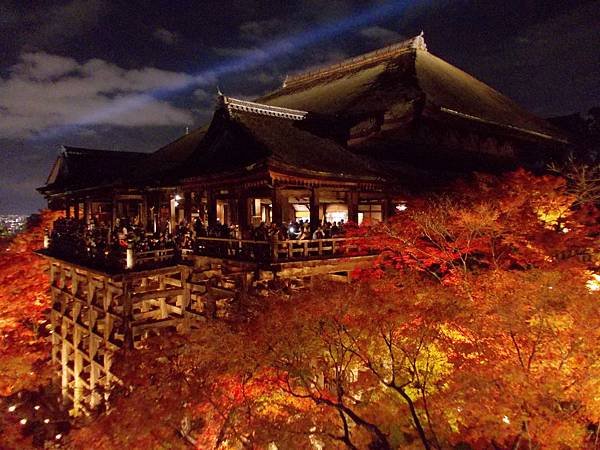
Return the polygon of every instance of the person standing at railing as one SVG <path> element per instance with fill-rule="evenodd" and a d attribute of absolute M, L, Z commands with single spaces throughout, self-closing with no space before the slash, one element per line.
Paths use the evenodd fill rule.
<path fill-rule="evenodd" d="M 298 236 L 298 240 L 305 240 L 310 239 L 311 235 L 310 234 L 310 229 L 308 224 L 304 224 Z"/>
<path fill-rule="evenodd" d="M 325 238 L 325 235 L 321 226 L 319 226 L 315 231 L 312 236 L 313 241 L 314 240 L 323 239 Z"/>

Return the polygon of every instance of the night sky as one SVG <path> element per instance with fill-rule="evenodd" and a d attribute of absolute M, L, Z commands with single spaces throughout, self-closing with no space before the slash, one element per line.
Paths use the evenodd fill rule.
<path fill-rule="evenodd" d="M 61 144 L 136 151 L 153 151 L 184 133 L 187 126 L 196 127 L 210 120 L 218 85 L 226 95 L 254 98 L 278 87 L 287 73 L 330 63 L 424 32 L 429 51 L 457 66 L 508 95 L 529 110 L 544 117 L 586 111 L 593 106 L 600 106 L 600 1 L 534 0 L 413 0 L 393 2 L 372 2 L 349 0 L 237 1 L 147 0 L 0 0 L 0 155 L 0 213 L 30 213 L 43 206 L 43 198 L 33 190 L 43 184 Z"/>

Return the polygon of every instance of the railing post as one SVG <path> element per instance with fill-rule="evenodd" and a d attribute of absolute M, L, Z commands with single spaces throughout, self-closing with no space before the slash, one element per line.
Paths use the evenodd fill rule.
<path fill-rule="evenodd" d="M 126 269 L 133 269 L 135 264 L 135 259 L 133 242 L 129 239 L 128 242 L 126 253 Z"/>
<path fill-rule="evenodd" d="M 271 243 L 272 249 L 271 248 L 272 254 L 272 260 L 275 262 L 279 261 L 278 260 L 279 247 L 279 243 L 276 241 L 275 241 Z"/>
<path fill-rule="evenodd" d="M 50 239 L 48 227 L 44 229 L 43 243 L 43 247 L 44 249 L 48 249 L 50 245 Z"/>

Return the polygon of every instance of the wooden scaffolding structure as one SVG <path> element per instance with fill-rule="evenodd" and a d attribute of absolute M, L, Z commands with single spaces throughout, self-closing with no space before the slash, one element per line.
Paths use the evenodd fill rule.
<path fill-rule="evenodd" d="M 72 404 L 72 413 L 76 415 L 90 410 L 107 400 L 112 385 L 121 381 L 112 371 L 113 357 L 121 348 L 134 348 L 152 332 L 164 327 L 174 327 L 182 332 L 189 329 L 191 319 L 195 316 L 190 309 L 190 286 L 187 282 L 190 272 L 190 267 L 180 265 L 151 270 L 112 275 L 53 258 L 50 262 L 52 343 L 52 360 L 59 368 L 63 401 Z"/>

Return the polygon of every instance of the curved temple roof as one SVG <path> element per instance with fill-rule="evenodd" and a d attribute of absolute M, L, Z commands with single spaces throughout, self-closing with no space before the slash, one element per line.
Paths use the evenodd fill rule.
<path fill-rule="evenodd" d="M 448 112 L 456 112 L 466 119 L 472 118 L 503 127 L 512 127 L 539 137 L 564 141 L 560 133 L 545 121 L 526 111 L 507 97 L 472 76 L 428 52 L 422 33 L 415 38 L 354 58 L 320 69 L 288 77 L 281 88 L 257 100 L 265 104 L 349 117 L 364 116 L 374 113 L 389 112 L 393 114 L 406 108 L 409 103 L 424 102 L 424 114 L 441 115 Z"/>
<path fill-rule="evenodd" d="M 386 178 L 387 171 L 377 162 L 358 155 L 353 147 L 363 136 L 378 130 L 405 130 L 422 118 L 469 129 L 485 126 L 485 133 L 502 136 L 508 134 L 540 143 L 566 143 L 560 134 L 545 121 L 519 107 L 516 103 L 484 83 L 430 53 L 421 34 L 411 39 L 319 69 L 289 76 L 281 88 L 253 102 L 220 95 L 218 105 L 210 125 L 199 128 L 150 154 L 102 151 L 67 147 L 57 161 L 45 186 L 39 190 L 46 193 L 117 182 L 125 177 L 131 183 L 154 185 L 163 182 L 177 183 L 185 178 L 217 175 L 259 165 L 318 176 L 375 180 Z M 386 132 L 378 137 L 380 144 L 397 146 L 396 138 L 403 139 L 411 135 L 401 132 L 394 135 Z"/>

